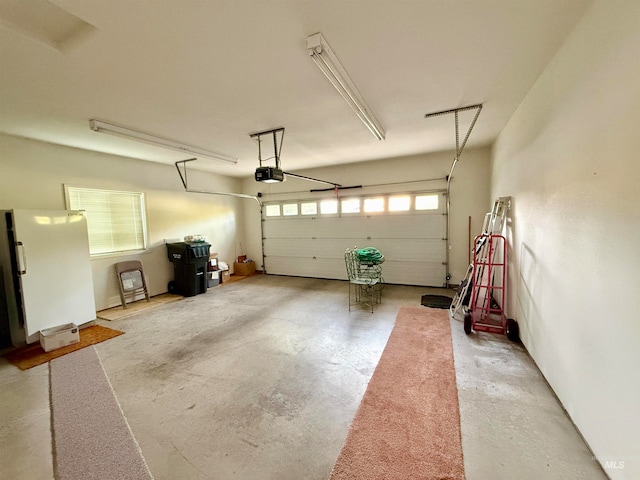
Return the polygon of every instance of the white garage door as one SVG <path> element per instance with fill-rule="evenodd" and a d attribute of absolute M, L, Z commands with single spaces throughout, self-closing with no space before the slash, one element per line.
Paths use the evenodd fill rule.
<path fill-rule="evenodd" d="M 333 198 L 309 200 L 266 202 L 263 206 L 263 235 L 265 262 L 265 271 L 270 274 L 335 279 L 346 279 L 344 252 L 346 248 L 376 247 L 384 255 L 383 274 L 385 283 L 440 287 L 445 284 L 446 268 L 446 232 L 445 197 L 443 192 L 425 192 L 400 195 L 361 196 L 337 199 Z"/>

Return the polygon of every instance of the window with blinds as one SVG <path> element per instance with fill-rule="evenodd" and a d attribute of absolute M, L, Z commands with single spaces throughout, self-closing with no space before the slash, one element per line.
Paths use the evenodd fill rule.
<path fill-rule="evenodd" d="M 72 210 L 84 210 L 86 214 L 91 255 L 100 255 L 127 251 L 142 250 L 146 248 L 146 225 L 144 199 L 144 193 L 72 187 L 66 186 L 68 206 Z"/>

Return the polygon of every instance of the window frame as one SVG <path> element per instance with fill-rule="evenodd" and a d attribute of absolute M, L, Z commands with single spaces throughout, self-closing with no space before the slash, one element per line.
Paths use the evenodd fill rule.
<path fill-rule="evenodd" d="M 337 199 L 333 198 L 323 198 L 318 203 L 318 217 L 335 217 L 341 215 L 340 203 Z M 322 212 L 322 204 L 326 202 L 327 203 L 335 203 L 336 208 L 335 212 L 327 213 Z"/>
<path fill-rule="evenodd" d="M 413 196 L 413 210 L 416 212 L 435 212 L 439 211 L 442 207 L 440 201 L 440 197 L 438 193 L 420 193 Z M 418 208 L 417 203 L 418 197 L 436 197 L 437 204 L 435 208 Z"/>
<path fill-rule="evenodd" d="M 281 213 L 283 217 L 295 217 L 300 216 L 300 207 L 299 202 L 295 201 L 297 202 L 282 202 L 281 205 Z M 287 209 L 284 207 L 292 207 L 295 206 L 295 213 L 287 213 Z"/>
<path fill-rule="evenodd" d="M 391 194 L 387 196 L 386 207 L 385 213 L 387 214 L 394 215 L 410 213 L 413 211 L 413 202 L 416 195 L 414 194 Z M 391 209 L 391 205 L 396 198 L 399 199 L 407 199 L 408 204 L 406 209 Z"/>
<path fill-rule="evenodd" d="M 266 204 L 264 206 L 264 214 L 265 218 L 280 218 L 283 216 L 282 213 L 282 204 L 279 202 L 277 202 Z M 271 214 L 268 213 L 269 207 L 277 207 L 278 209 L 278 213 L 277 215 Z"/>
<path fill-rule="evenodd" d="M 300 216 L 309 218 L 318 216 L 319 214 L 319 209 L 318 202 L 314 200 L 315 201 L 300 201 Z M 303 206 L 306 205 L 311 205 L 312 203 L 315 207 L 315 211 L 312 213 L 307 213 L 303 212 Z"/>
<path fill-rule="evenodd" d="M 367 197 L 357 197 L 353 197 L 341 198 L 338 205 L 339 209 L 339 214 L 344 215 L 352 216 L 363 215 L 363 199 Z M 357 211 L 344 211 L 343 206 L 350 203 L 357 203 Z"/>
<path fill-rule="evenodd" d="M 361 210 L 364 215 L 383 215 L 391 213 L 388 209 L 388 195 L 373 195 L 369 196 L 362 197 L 361 204 Z M 367 199 L 371 203 L 374 201 L 381 202 L 381 210 L 367 210 Z"/>
<path fill-rule="evenodd" d="M 83 210 L 87 219 L 87 224 L 90 254 L 90 258 L 96 258 L 127 255 L 134 253 L 144 252 L 149 249 L 149 240 L 146 199 L 144 192 L 119 190 L 71 185 L 64 185 L 66 208 L 70 210 Z M 115 249 L 107 251 L 93 252 L 91 243 L 92 233 L 91 211 L 81 207 L 77 209 L 71 205 L 72 197 L 75 193 L 80 191 L 91 192 L 95 194 L 103 194 L 107 196 L 125 195 L 138 198 L 139 207 L 129 220 L 134 223 L 129 225 L 132 231 L 139 231 L 141 238 L 141 244 L 136 248 L 125 248 L 124 246 L 118 247 L 116 242 Z M 114 227 L 113 219 L 111 218 L 109 224 L 109 234 L 112 236 L 119 233 Z M 93 236 L 98 236 L 94 231 Z M 139 220 L 135 219 L 138 214 Z M 134 234 L 136 238 L 139 236 Z"/>

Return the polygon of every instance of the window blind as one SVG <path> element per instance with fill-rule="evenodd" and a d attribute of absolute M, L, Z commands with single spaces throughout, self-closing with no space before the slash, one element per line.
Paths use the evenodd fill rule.
<path fill-rule="evenodd" d="M 143 193 L 105 190 L 73 187 L 67 187 L 69 208 L 73 210 L 84 210 L 86 214 L 91 255 L 96 255 L 146 249 L 146 225 Z"/>

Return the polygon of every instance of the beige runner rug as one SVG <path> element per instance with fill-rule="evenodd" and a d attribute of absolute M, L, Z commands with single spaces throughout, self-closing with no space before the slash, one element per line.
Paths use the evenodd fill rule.
<path fill-rule="evenodd" d="M 88 347 L 50 361 L 50 394 L 52 421 L 55 480 L 153 480 L 144 458 L 122 411 L 94 347 Z"/>
<path fill-rule="evenodd" d="M 332 472 L 329 480 L 464 480 L 459 410 L 448 310 L 420 307 L 404 307 L 399 310 L 394 328 L 372 377 Z"/>

